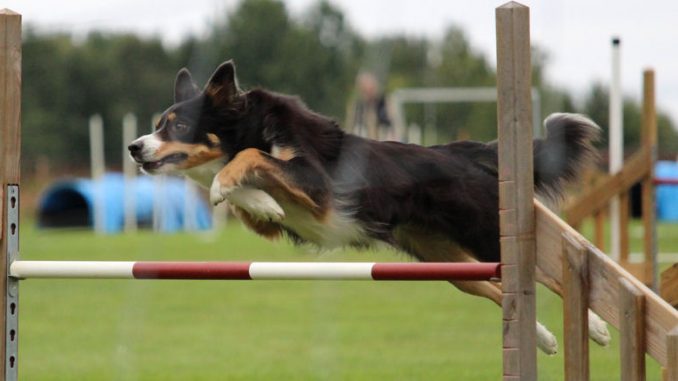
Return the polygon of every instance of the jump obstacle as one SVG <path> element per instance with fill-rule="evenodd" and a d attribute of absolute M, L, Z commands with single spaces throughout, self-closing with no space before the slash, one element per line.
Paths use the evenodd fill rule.
<path fill-rule="evenodd" d="M 610 213 L 609 219 L 618 229 L 617 234 L 611 234 L 610 246 L 618 248 L 620 264 L 628 271 L 647 285 L 660 291 L 661 295 L 672 305 L 678 307 L 678 266 L 674 266 L 664 271 L 658 280 L 658 261 L 656 212 L 655 203 L 656 186 L 663 185 L 678 186 L 678 179 L 655 177 L 654 168 L 657 158 L 657 122 L 655 98 L 655 71 L 647 68 L 643 73 L 643 101 L 641 127 L 641 144 L 638 150 L 625 161 L 619 170 L 600 179 L 596 184 L 566 206 L 563 211 L 568 223 L 578 229 L 587 217 L 592 216 L 594 220 L 594 240 L 596 247 L 605 248 L 605 211 L 612 206 L 615 198 L 619 198 L 618 213 Z M 642 262 L 630 262 L 629 228 L 630 212 L 629 208 L 631 188 L 640 183 L 642 191 L 641 201 L 642 205 L 643 239 Z M 618 146 L 616 150 L 620 154 L 621 150 Z"/>
<path fill-rule="evenodd" d="M 496 9 L 497 39 L 497 96 L 499 139 L 499 177 L 503 306 L 503 379 L 536 381 L 535 296 L 535 273 L 540 272 L 546 286 L 553 290 L 563 290 L 564 322 L 565 380 L 588 380 L 588 333 L 587 312 L 590 307 L 610 324 L 620 329 L 622 380 L 644 380 L 645 352 L 665 368 L 665 380 L 678 381 L 678 313 L 642 283 L 613 261 L 533 197 L 532 150 L 527 148 L 532 143 L 531 76 L 529 25 L 529 8 L 512 1 Z M 293 264 L 262 264 L 110 262 L 35 262 L 18 260 L 19 214 L 20 99 L 21 65 L 21 15 L 5 9 L 0 13 L 0 78 L 0 168 L 2 224 L 0 231 L 0 269 L 7 282 L 0 282 L 0 294 L 6 313 L 0 315 L 0 354 L 0 374 L 3 380 L 16 380 L 18 376 L 18 343 L 19 279 L 42 275 L 72 277 L 106 271 L 132 278 L 137 273 L 156 279 L 166 276 L 206 279 L 215 274 L 263 279 L 264 275 L 277 279 L 343 279 L 391 277 L 414 277 L 400 280 L 422 280 L 437 277 L 470 276 L 470 267 L 459 264 Z M 499 274 L 497 264 L 484 264 L 477 279 L 495 279 Z"/>

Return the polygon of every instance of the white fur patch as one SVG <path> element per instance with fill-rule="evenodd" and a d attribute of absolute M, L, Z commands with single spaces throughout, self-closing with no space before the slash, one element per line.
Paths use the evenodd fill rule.
<path fill-rule="evenodd" d="M 589 336 L 593 341 L 602 346 L 607 346 L 611 340 L 611 336 L 608 329 L 606 322 L 591 310 L 588 311 L 588 316 Z"/>
<path fill-rule="evenodd" d="M 279 222 L 285 217 L 285 213 L 276 200 L 267 193 L 261 190 L 249 187 L 223 188 L 219 182 L 215 179 L 210 189 L 210 200 L 214 206 L 226 200 L 234 205 L 239 207 L 244 210 L 254 218 L 265 221 Z"/>
<path fill-rule="evenodd" d="M 349 214 L 336 209 L 330 210 L 328 215 L 321 220 L 319 220 L 307 210 L 295 204 L 288 204 L 282 203 L 286 216 L 281 222 L 281 224 L 294 232 L 305 240 L 316 244 L 325 249 L 332 249 L 346 246 L 356 243 L 367 243 L 372 240 L 367 236 L 359 223 Z"/>
<path fill-rule="evenodd" d="M 541 350 L 548 355 L 555 355 L 558 351 L 558 345 L 556 337 L 545 327 L 541 323 L 537 322 L 536 324 L 537 342 L 537 347 Z"/>

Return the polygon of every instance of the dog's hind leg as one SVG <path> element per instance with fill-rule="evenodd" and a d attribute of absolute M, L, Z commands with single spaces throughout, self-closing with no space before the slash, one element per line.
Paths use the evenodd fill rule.
<path fill-rule="evenodd" d="M 588 322 L 589 336 L 593 341 L 602 346 L 607 346 L 611 340 L 611 336 L 607 327 L 607 323 L 594 312 L 589 309 L 588 314 Z M 563 293 L 561 284 L 555 279 L 549 276 L 537 266 L 535 275 L 537 281 L 545 286 L 553 292 L 562 297 Z"/>
<path fill-rule="evenodd" d="M 401 226 L 394 231 L 394 236 L 400 247 L 424 262 L 479 262 L 454 243 L 442 237 L 431 237 L 429 232 L 424 229 L 412 226 Z M 483 297 L 493 301 L 497 306 L 502 307 L 502 291 L 499 284 L 489 281 L 451 281 L 451 283 L 461 291 L 471 295 Z M 557 353 L 557 341 L 554 335 L 538 322 L 536 326 L 537 338 L 537 345 L 545 353 L 551 355 Z"/>
<path fill-rule="evenodd" d="M 498 284 L 488 281 L 451 281 L 451 283 L 460 290 L 466 293 L 487 298 L 491 300 L 501 307 L 502 305 L 502 290 Z M 557 340 L 553 334 L 544 326 L 540 323 L 538 321 L 536 325 L 537 339 L 537 346 L 545 353 L 550 355 L 557 354 L 558 346 Z"/>

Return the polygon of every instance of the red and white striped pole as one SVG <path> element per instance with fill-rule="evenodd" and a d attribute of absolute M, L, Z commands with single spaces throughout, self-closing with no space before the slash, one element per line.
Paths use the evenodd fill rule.
<path fill-rule="evenodd" d="M 360 262 L 171 262 L 79 261 L 19 261 L 12 262 L 9 276 L 22 279 L 37 278 L 84 278 L 107 279 L 173 279 L 216 280 L 343 280 L 410 281 L 470 280 L 498 280 L 500 276 L 500 265 L 496 263 L 382 263 Z"/>

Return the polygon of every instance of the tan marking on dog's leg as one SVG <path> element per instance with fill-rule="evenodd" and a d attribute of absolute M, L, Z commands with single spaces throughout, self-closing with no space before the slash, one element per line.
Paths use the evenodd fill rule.
<path fill-rule="evenodd" d="M 245 225 L 256 233 L 268 239 L 273 240 L 277 239 L 281 236 L 282 232 L 280 225 L 266 221 L 259 220 L 251 217 L 249 213 L 239 207 L 232 205 L 232 209 L 234 213 Z"/>
<path fill-rule="evenodd" d="M 263 190 L 275 197 L 284 197 L 296 203 L 312 212 L 317 217 L 323 216 L 324 212 L 304 191 L 288 181 L 282 169 L 267 159 L 262 152 L 256 149 L 251 148 L 242 151 L 218 173 L 215 179 L 219 184 L 221 190 L 226 192 L 231 191 L 236 188 L 250 183 L 254 186 Z"/>
<path fill-rule="evenodd" d="M 450 281 L 453 285 L 463 292 L 471 295 L 483 297 L 488 299 L 494 302 L 499 306 L 501 306 L 502 294 L 501 290 L 490 282 L 488 281 Z"/>

